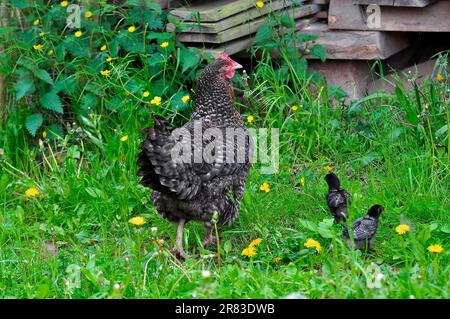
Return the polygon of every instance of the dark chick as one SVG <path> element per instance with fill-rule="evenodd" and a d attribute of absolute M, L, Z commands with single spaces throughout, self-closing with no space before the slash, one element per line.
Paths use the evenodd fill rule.
<path fill-rule="evenodd" d="M 353 234 L 354 247 L 359 249 L 364 248 L 373 249 L 373 242 L 378 228 L 379 222 L 379 216 L 384 211 L 384 207 L 380 205 L 374 205 L 368 210 L 368 214 L 358 219 L 352 224 Z M 346 227 L 343 231 L 343 235 L 345 239 L 346 239 L 350 246 L 352 246 L 351 239 Z"/>
<path fill-rule="evenodd" d="M 151 198 L 157 211 L 165 218 L 178 224 L 176 247 L 177 256 L 183 257 L 184 253 L 182 241 L 184 224 L 191 220 L 203 223 L 207 231 L 204 246 L 213 242 L 213 214 L 218 213 L 218 225 L 231 224 L 238 216 L 250 165 L 250 156 L 251 140 L 246 127 L 235 105 L 231 79 L 235 73 L 235 69 L 242 67 L 223 53 L 218 59 L 206 66 L 202 72 L 197 83 L 195 95 L 195 108 L 189 121 L 180 129 L 175 131 L 163 118 L 153 117 L 154 126 L 143 130 L 148 135 L 140 145 L 141 150 L 137 163 L 139 167 L 138 175 L 142 177 L 141 184 L 152 189 Z M 182 158 L 173 159 L 173 155 L 182 154 Z M 232 158 L 231 162 L 228 157 L 230 151 Z"/>
<path fill-rule="evenodd" d="M 327 202 L 329 209 L 335 220 L 335 223 L 345 222 L 348 217 L 348 209 L 347 205 L 351 202 L 352 199 L 350 194 L 344 189 L 340 187 L 340 181 L 338 177 L 334 173 L 330 173 L 325 176 L 325 179 L 328 185 L 328 192 L 326 196 Z"/>

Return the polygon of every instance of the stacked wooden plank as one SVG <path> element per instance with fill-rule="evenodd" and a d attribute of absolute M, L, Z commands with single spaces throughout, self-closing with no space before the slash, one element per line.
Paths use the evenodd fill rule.
<path fill-rule="evenodd" d="M 371 25 L 367 23 L 369 16 L 374 14 L 366 4 L 374 4 L 378 5 L 379 11 L 379 24 L 375 29 L 379 31 L 425 32 L 450 32 L 450 1 L 446 0 L 441 1 L 429 0 L 331 0 L 329 11 L 329 25 L 330 29 L 341 30 L 360 30 L 365 31 L 374 29 Z"/>
<path fill-rule="evenodd" d="M 214 54 L 224 52 L 232 54 L 245 50 L 252 45 L 255 34 L 262 25 L 268 21 L 269 15 L 275 13 L 292 17 L 296 23 L 296 31 L 319 19 L 315 16 L 324 10 L 325 0 L 302 1 L 276 0 L 268 1 L 260 8 L 256 6 L 254 0 L 220 0 L 216 1 L 200 1 L 188 7 L 184 7 L 173 10 L 169 14 L 177 21 L 167 27 L 168 31 L 176 30 L 176 25 L 181 25 L 181 31 L 178 36 L 181 41 L 191 46 L 199 46 Z"/>

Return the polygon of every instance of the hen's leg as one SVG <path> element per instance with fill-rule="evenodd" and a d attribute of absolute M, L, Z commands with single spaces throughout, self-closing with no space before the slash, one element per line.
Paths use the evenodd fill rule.
<path fill-rule="evenodd" d="M 215 237 L 213 235 L 213 230 L 214 228 L 212 223 L 208 222 L 207 221 L 204 225 L 207 231 L 207 234 L 203 242 L 203 246 L 205 247 L 209 245 L 215 241 Z"/>
<path fill-rule="evenodd" d="M 180 219 L 178 224 L 176 240 L 176 244 L 175 253 L 177 258 L 182 259 L 184 258 L 186 254 L 185 253 L 183 247 L 183 228 L 185 223 L 185 219 Z"/>

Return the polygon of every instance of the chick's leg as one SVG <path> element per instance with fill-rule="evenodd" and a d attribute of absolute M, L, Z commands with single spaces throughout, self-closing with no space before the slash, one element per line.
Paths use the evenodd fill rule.
<path fill-rule="evenodd" d="M 176 244 L 175 253 L 177 258 L 182 259 L 184 258 L 186 254 L 185 253 L 183 247 L 183 230 L 185 222 L 185 219 L 180 219 L 178 224 L 176 240 Z"/>

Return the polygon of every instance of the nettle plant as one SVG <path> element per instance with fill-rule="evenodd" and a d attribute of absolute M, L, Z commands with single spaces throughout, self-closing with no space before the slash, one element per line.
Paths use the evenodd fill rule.
<path fill-rule="evenodd" d="M 81 122 L 80 117 L 86 118 L 92 112 L 103 114 L 135 110 L 142 116 L 155 113 L 166 116 L 181 113 L 189 106 L 189 89 L 210 57 L 204 55 L 198 50 L 186 47 L 176 40 L 176 33 L 164 32 L 168 14 L 157 4 L 149 0 L 141 1 L 137 0 L 117 1 L 111 4 L 104 1 L 79 2 L 73 1 L 47 1 L 11 0 L 3 6 L 3 16 L 8 25 L 0 28 L 1 44 L 4 51 L 0 58 L 0 69 L 8 94 L 8 113 L 15 115 L 32 136 L 40 134 L 47 138 L 64 135 L 66 123 Z"/>

